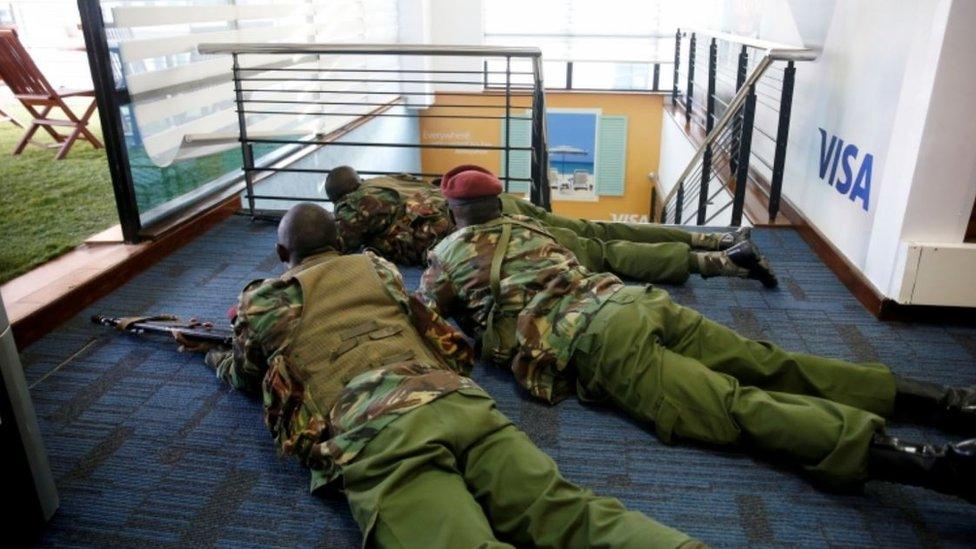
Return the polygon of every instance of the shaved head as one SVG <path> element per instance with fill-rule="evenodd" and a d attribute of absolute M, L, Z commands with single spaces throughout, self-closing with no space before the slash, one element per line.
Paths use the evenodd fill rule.
<path fill-rule="evenodd" d="M 457 226 L 461 228 L 471 225 L 475 225 L 489 222 L 501 216 L 502 212 L 501 201 L 498 196 L 487 196 L 477 198 L 464 200 L 448 199 L 448 205 Z"/>
<path fill-rule="evenodd" d="M 325 191 L 328 198 L 334 202 L 339 200 L 347 194 L 356 190 L 359 188 L 361 181 L 357 172 L 353 167 L 343 165 L 332 169 L 327 176 L 325 184 Z"/>
<path fill-rule="evenodd" d="M 327 251 L 338 249 L 336 224 L 332 214 L 316 204 L 306 202 L 297 204 L 289 209 L 279 223 L 277 250 L 280 259 L 291 266 L 297 265 L 307 257 Z"/>

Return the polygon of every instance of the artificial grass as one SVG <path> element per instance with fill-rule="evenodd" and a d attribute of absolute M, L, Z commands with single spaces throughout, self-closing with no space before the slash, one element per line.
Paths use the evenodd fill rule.
<path fill-rule="evenodd" d="M 8 122 L 0 122 L 0 284 L 79 245 L 88 237 L 118 223 L 112 186 L 104 149 L 95 150 L 85 141 L 77 141 L 64 160 L 55 161 L 56 149 L 44 149 L 31 145 L 19 156 L 11 155 L 24 130 Z M 2 108 L 25 124 L 29 119 L 25 111 L 9 104 Z M 53 139 L 40 129 L 35 135 L 36 141 L 53 144 Z M 95 135 L 102 138 L 96 115 L 89 126 Z M 69 103 L 74 110 L 76 103 Z"/>

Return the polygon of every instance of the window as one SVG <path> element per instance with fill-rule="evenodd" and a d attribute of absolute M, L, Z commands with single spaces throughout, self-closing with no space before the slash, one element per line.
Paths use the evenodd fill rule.
<path fill-rule="evenodd" d="M 674 53 L 674 35 L 677 28 L 677 17 L 686 9 L 666 0 L 532 0 L 485 0 L 485 44 L 541 47 L 545 61 L 545 80 L 548 87 L 583 89 L 652 89 L 654 84 L 654 65 L 658 64 L 658 89 L 669 89 Z M 505 85 L 494 78 L 491 85 Z"/>

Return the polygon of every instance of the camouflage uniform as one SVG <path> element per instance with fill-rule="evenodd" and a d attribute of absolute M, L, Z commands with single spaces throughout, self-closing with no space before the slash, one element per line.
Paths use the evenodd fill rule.
<path fill-rule="evenodd" d="M 557 547 L 598 546 L 631 547 L 696 545 L 688 536 L 624 508 L 617 500 L 599 497 L 562 479 L 552 461 L 496 410 L 490 397 L 463 374 L 470 369 L 473 352 L 461 334 L 405 290 L 395 267 L 371 253 L 347 257 L 330 252 L 313 256 L 278 279 L 252 282 L 242 293 L 234 325 L 235 343 L 232 352 L 211 352 L 207 358 L 219 376 L 241 390 L 262 391 L 266 423 L 283 455 L 295 455 L 312 470 L 312 490 L 341 476 L 352 513 L 364 532 L 364 546 L 447 547 L 511 547 L 496 540 L 496 532 L 518 544 Z M 398 339 L 386 346 L 422 349 L 417 358 L 396 357 L 377 367 L 362 364 L 381 354 L 377 342 L 394 335 Z M 363 318 L 388 319 L 391 312 L 397 317 L 407 317 L 412 328 L 379 323 L 361 330 Z M 324 373 L 326 384 L 339 388 L 337 398 L 324 400 L 315 385 Z M 342 312 L 318 327 L 314 313 L 331 310 Z M 336 288 L 352 273 L 357 284 L 355 290 Z M 349 365 L 356 374 L 343 383 Z M 345 323 L 339 331 L 330 328 L 337 322 Z M 314 364 L 316 356 L 325 357 L 324 363 Z"/>
<path fill-rule="evenodd" d="M 382 177 L 365 180 L 360 187 L 334 203 L 342 250 L 346 252 L 356 251 L 363 247 L 374 250 L 389 260 L 405 265 L 420 265 L 424 263 L 427 251 L 455 228 L 447 204 L 437 188 L 405 175 L 396 178 Z M 573 251 L 583 264 L 594 271 L 607 271 L 640 281 L 679 284 L 685 282 L 693 268 L 691 254 L 692 238 L 698 238 L 704 246 L 706 237 L 712 238 L 711 233 L 695 233 L 648 224 L 606 223 L 567 218 L 552 214 L 514 195 L 501 195 L 503 212 L 527 215 L 544 224 L 558 242 Z"/>
<path fill-rule="evenodd" d="M 334 206 L 342 251 L 349 253 L 364 247 L 374 250 L 389 260 L 405 265 L 420 265 L 424 261 L 426 252 L 444 236 L 454 229 L 445 200 L 436 187 L 423 183 L 409 175 L 394 177 L 380 177 L 367 180 L 356 190 L 342 197 Z"/>
<path fill-rule="evenodd" d="M 509 360 L 517 381 L 533 395 L 553 403 L 575 391 L 583 399 L 612 403 L 639 420 L 653 424 L 662 441 L 682 437 L 718 444 L 747 443 L 758 449 L 793 458 L 815 477 L 832 484 L 844 484 L 865 479 L 870 438 L 885 425 L 882 417 L 892 411 L 895 390 L 892 374 L 882 364 L 859 364 L 785 351 L 769 343 L 749 340 L 693 311 L 672 302 L 665 291 L 651 287 L 625 287 L 615 275 L 589 273 L 568 251 L 524 218 L 504 218 L 458 230 L 433 249 L 418 294 L 442 315 L 455 318 L 464 329 L 480 337 L 486 356 Z"/>

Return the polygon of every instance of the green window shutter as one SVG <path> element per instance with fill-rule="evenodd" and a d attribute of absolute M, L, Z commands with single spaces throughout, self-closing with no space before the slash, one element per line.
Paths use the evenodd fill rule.
<path fill-rule="evenodd" d="M 596 180 L 596 194 L 602 196 L 620 196 L 624 195 L 625 183 L 627 143 L 627 116 L 600 116 L 596 150 L 595 176 Z"/>
<path fill-rule="evenodd" d="M 508 191 L 515 193 L 528 193 L 529 187 L 528 181 L 531 177 L 531 151 L 512 151 L 509 166 L 509 177 L 526 179 L 522 181 L 511 181 L 508 186 Z M 531 147 L 531 119 L 513 119 L 510 137 L 510 146 L 517 147 Z M 502 151 L 501 164 L 497 173 L 499 178 L 503 178 L 505 174 L 505 158 L 508 151 Z M 500 145 L 504 145 L 507 120 L 501 120 Z"/>

